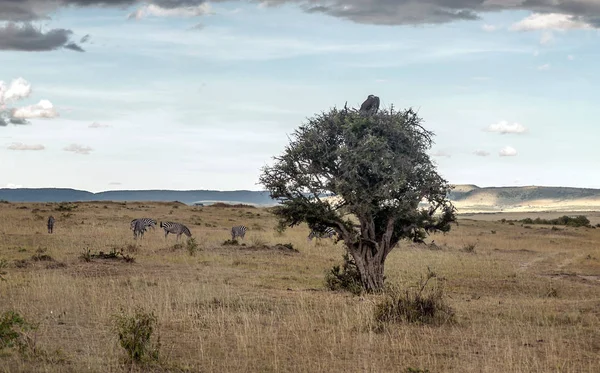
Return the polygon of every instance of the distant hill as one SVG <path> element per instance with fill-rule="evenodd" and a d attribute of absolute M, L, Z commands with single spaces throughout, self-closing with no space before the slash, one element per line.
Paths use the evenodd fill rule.
<path fill-rule="evenodd" d="M 108 191 L 96 193 L 72 189 L 58 188 L 51 188 L 23 189 L 0 189 L 0 200 L 12 202 L 65 202 L 88 201 L 179 201 L 188 204 L 205 201 L 216 202 L 246 203 L 260 205 L 272 205 L 276 203 L 269 197 L 268 192 L 240 190 L 236 191 L 195 190 L 185 191 L 161 190 L 130 190 Z"/>
<path fill-rule="evenodd" d="M 460 213 L 495 212 L 560 211 L 600 211 L 600 189 L 595 189 L 560 187 L 539 187 L 535 186 L 519 187 L 479 187 L 475 185 L 456 185 L 449 197 Z M 72 189 L 56 188 L 41 188 L 37 189 L 0 189 L 0 200 L 15 202 L 65 202 L 88 201 L 160 201 L 165 202 L 178 201 L 188 204 L 200 203 L 209 204 L 217 202 L 252 204 L 262 206 L 274 205 L 275 201 L 271 199 L 267 191 L 250 191 L 246 190 L 232 191 L 196 190 L 184 191 L 162 190 L 136 190 L 108 191 L 96 193 Z"/>
<path fill-rule="evenodd" d="M 514 212 L 537 211 L 600 211 L 600 189 L 561 187 L 526 186 L 522 187 L 487 187 L 481 188 L 475 185 L 455 185 L 454 190 L 450 193 L 449 198 L 460 212 L 491 212 L 510 211 Z"/>

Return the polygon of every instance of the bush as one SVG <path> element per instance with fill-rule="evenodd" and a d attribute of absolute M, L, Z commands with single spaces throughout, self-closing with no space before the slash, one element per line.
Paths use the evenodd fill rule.
<path fill-rule="evenodd" d="M 12 311 L 6 311 L 0 318 L 0 350 L 7 348 L 17 347 L 22 352 L 29 344 L 26 336 L 23 332 L 37 328 L 25 320 L 19 313 Z"/>
<path fill-rule="evenodd" d="M 186 244 L 186 248 L 190 256 L 194 256 L 196 252 L 200 250 L 200 249 L 194 237 L 188 239 Z"/>
<path fill-rule="evenodd" d="M 129 363 L 143 363 L 149 360 L 157 361 L 159 357 L 160 341 L 160 337 L 154 342 L 150 341 L 154 332 L 157 319 L 153 312 L 149 313 L 145 312 L 142 308 L 139 307 L 134 310 L 134 315 L 126 315 L 122 308 L 119 314 L 113 315 L 114 323 L 114 330 L 118 335 L 120 345 L 125 351 L 127 355 L 127 359 Z"/>
<path fill-rule="evenodd" d="M 431 324 L 441 324 L 454 321 L 454 310 L 444 301 L 444 290 L 435 273 L 429 270 L 425 279 L 421 278 L 418 283 L 418 290 L 401 290 L 393 287 L 388 288 L 386 296 L 383 301 L 376 305 L 374 312 L 375 321 L 381 325 L 385 323 L 396 323 L 401 322 Z M 436 284 L 426 291 L 428 282 L 431 278 L 436 278 Z"/>
<path fill-rule="evenodd" d="M 463 246 L 462 251 L 473 254 L 475 253 L 476 244 L 472 243 L 471 244 L 467 244 Z"/>
<path fill-rule="evenodd" d="M 353 259 L 346 253 L 343 257 L 344 262 L 342 268 L 338 265 L 332 267 L 325 277 L 325 285 L 329 290 L 336 291 L 341 290 L 348 291 L 356 295 L 361 295 L 363 288 L 361 281 L 360 274 Z"/>

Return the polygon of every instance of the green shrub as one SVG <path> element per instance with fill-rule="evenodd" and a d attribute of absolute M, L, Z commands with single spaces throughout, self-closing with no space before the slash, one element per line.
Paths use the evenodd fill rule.
<path fill-rule="evenodd" d="M 342 268 L 338 265 L 332 267 L 325 277 L 325 286 L 330 290 L 336 291 L 341 290 L 348 291 L 356 295 L 360 295 L 363 291 L 363 288 L 359 272 L 353 259 L 346 252 L 343 257 L 344 262 Z"/>
<path fill-rule="evenodd" d="M 193 237 L 188 239 L 186 244 L 186 248 L 190 256 L 194 256 L 196 252 L 200 250 L 200 248 L 196 242 L 195 237 L 194 239 Z"/>
<path fill-rule="evenodd" d="M 17 347 L 20 351 L 24 351 L 29 344 L 26 336 L 24 332 L 35 329 L 37 328 L 28 322 L 18 313 L 14 311 L 5 311 L 0 318 L 0 350 L 7 348 Z"/>
<path fill-rule="evenodd" d="M 154 332 L 157 319 L 153 312 L 149 313 L 145 312 L 143 308 L 137 307 L 132 315 L 126 315 L 122 308 L 119 314 L 112 315 L 114 322 L 113 327 L 118 336 L 120 346 L 124 349 L 129 363 L 143 363 L 152 360 L 157 361 L 159 358 L 160 342 L 160 338 L 153 342 L 151 339 Z"/>

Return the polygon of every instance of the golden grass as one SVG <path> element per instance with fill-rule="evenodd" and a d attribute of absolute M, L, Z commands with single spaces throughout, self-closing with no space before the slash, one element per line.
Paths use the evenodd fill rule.
<path fill-rule="evenodd" d="M 461 220 L 450 234 L 430 236 L 437 247 L 405 243 L 390 254 L 386 267 L 387 282 L 411 286 L 429 267 L 446 280 L 448 302 L 456 310 L 458 324 L 437 327 L 399 324 L 378 331 L 373 322 L 373 307 L 379 296 L 356 296 L 324 290 L 324 274 L 332 265 L 340 263 L 343 248 L 328 241 L 308 244 L 306 226 L 290 229 L 280 236 L 272 230 L 275 220 L 262 208 L 196 208 L 170 203 L 80 203 L 72 212 L 55 212 L 56 204 L 0 204 L 0 258 L 9 261 L 5 283 L 0 281 L 0 312 L 15 310 L 40 326 L 35 334 L 37 347 L 47 352 L 46 357 L 24 358 L 15 352 L 6 351 L 0 354 L 0 372 L 124 372 L 116 334 L 111 330 L 111 316 L 122 307 L 131 312 L 138 305 L 157 314 L 165 369 L 199 372 L 400 372 L 410 367 L 439 372 L 598 372 L 600 353 L 600 229 L 570 228 L 552 232 L 549 227 L 510 225 L 474 216 Z M 170 235 L 165 241 L 161 228 L 146 233 L 143 240 L 135 242 L 128 222 L 137 216 L 181 222 L 188 225 L 202 250 L 191 257 L 184 248 L 174 249 L 175 238 Z M 220 246 L 229 236 L 230 227 L 239 224 L 247 225 L 246 245 L 292 243 L 299 253 Z M 135 263 L 95 260 L 87 263 L 79 258 L 84 249 L 108 252 L 116 246 L 135 257 Z M 43 248 L 56 262 L 31 261 L 38 248 Z M 49 213 L 56 217 L 55 233 L 49 236 L 45 226 Z M 463 252 L 464 245 L 475 244 L 474 253 Z"/>

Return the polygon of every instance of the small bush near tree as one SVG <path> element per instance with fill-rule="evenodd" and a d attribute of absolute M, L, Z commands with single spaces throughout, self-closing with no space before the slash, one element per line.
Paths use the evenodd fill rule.
<path fill-rule="evenodd" d="M 444 295 L 444 289 L 436 274 L 428 269 L 427 275 L 418 282 L 416 289 L 400 289 L 396 287 L 390 287 L 387 291 L 384 300 L 377 304 L 374 311 L 374 315 L 375 321 L 381 325 L 389 323 L 397 323 L 401 322 L 427 324 L 432 324 L 437 325 L 454 321 L 454 311 L 446 302 Z M 429 287 L 427 286 L 430 280 L 435 278 L 435 284 Z"/>
<path fill-rule="evenodd" d="M 157 319 L 153 312 L 148 313 L 138 306 L 135 310 L 133 315 L 127 315 L 123 309 L 117 314 L 113 315 L 114 322 L 113 327 L 118 336 L 120 346 L 125 350 L 128 363 L 144 363 L 150 361 L 157 361 L 159 358 L 160 342 L 160 337 L 156 341 L 152 341 L 152 337 L 156 327 Z"/>

